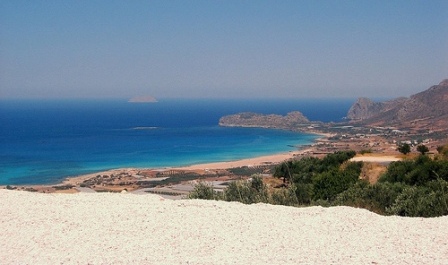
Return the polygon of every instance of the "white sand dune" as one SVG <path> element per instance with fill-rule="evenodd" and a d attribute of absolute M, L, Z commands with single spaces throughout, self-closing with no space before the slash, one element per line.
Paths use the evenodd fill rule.
<path fill-rule="evenodd" d="M 251 205 L 213 201 L 183 200 L 177 201 L 165 200 L 155 195 L 113 194 L 41 194 L 0 190 L 0 264 L 448 264 L 448 217 L 424 219 L 420 218 L 384 217 L 364 210 L 345 207 L 323 208 L 319 207 L 297 208 L 261 204 Z"/>

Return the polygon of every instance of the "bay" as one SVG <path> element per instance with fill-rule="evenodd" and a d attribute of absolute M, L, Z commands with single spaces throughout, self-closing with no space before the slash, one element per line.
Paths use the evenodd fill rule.
<path fill-rule="evenodd" d="M 156 103 L 129 103 L 121 98 L 111 100 L 0 100 L 0 185 L 41 184 L 56 183 L 67 177 L 115 168 L 130 167 L 155 168 L 234 160 L 295 150 L 297 146 L 309 144 L 315 139 L 316 135 L 269 129 L 249 128 L 228 128 L 218 126 L 219 117 L 245 111 L 268 114 L 273 113 L 283 115 L 291 111 L 299 110 L 311 120 L 330 121 L 340 121 L 354 100 L 349 99 L 333 100 L 283 99 L 224 100 L 210 99 L 163 99 Z"/>

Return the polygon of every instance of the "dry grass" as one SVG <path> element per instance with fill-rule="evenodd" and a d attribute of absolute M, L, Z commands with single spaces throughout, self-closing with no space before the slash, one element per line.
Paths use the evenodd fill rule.
<path fill-rule="evenodd" d="M 375 184 L 378 180 L 381 175 L 386 172 L 387 168 L 388 167 L 384 165 L 379 163 L 371 162 L 364 162 L 363 165 L 363 169 L 362 167 L 360 178 L 365 180 L 367 181 L 371 184 Z"/>
<path fill-rule="evenodd" d="M 272 177 L 265 177 L 264 179 L 263 177 L 263 181 L 270 189 L 274 189 L 272 188 L 277 187 L 283 184 L 283 180 L 278 178 Z"/>

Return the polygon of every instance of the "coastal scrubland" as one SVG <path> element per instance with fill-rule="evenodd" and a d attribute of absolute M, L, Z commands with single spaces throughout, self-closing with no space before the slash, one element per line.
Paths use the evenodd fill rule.
<path fill-rule="evenodd" d="M 267 203 L 294 206 L 310 206 L 314 205 L 329 206 L 338 206 L 342 205 L 368 209 L 379 214 L 388 215 L 431 217 L 448 215 L 448 145 L 438 147 L 439 154 L 431 157 L 423 154 L 399 161 L 391 162 L 375 183 L 371 183 L 365 178 L 366 172 L 362 170 L 370 164 L 360 161 L 350 161 L 355 155 L 355 151 L 341 151 L 329 154 L 322 158 L 312 157 L 304 157 L 298 160 L 289 160 L 275 167 L 274 176 L 283 180 L 281 184 L 274 187 L 267 185 L 260 176 L 254 175 L 251 179 L 232 182 L 224 191 L 217 191 L 210 185 L 205 182 L 199 182 L 193 191 L 189 194 L 189 198 L 237 201 L 244 203 Z"/>

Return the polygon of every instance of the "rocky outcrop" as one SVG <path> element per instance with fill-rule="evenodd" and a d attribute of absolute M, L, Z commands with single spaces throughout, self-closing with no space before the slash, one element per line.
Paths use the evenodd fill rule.
<path fill-rule="evenodd" d="M 352 106 L 349 110 L 347 115 L 347 119 L 348 118 L 352 120 L 362 120 L 367 119 L 377 114 L 381 111 L 382 107 L 382 103 L 376 103 L 371 100 L 367 98 L 359 98 Z"/>
<path fill-rule="evenodd" d="M 347 118 L 353 121 L 358 121 L 367 120 L 371 118 L 381 114 L 387 112 L 404 103 L 408 99 L 401 97 L 403 98 L 398 98 L 393 100 L 381 102 L 375 102 L 367 98 L 360 98 L 352 105 L 347 114 Z"/>
<path fill-rule="evenodd" d="M 219 126 L 236 127 L 253 127 L 274 128 L 291 129 L 302 126 L 305 124 L 309 124 L 311 122 L 300 112 L 297 111 L 288 113 L 286 116 L 271 114 L 267 115 L 249 112 L 240 113 L 232 115 L 222 117 L 219 121 Z"/>
<path fill-rule="evenodd" d="M 382 102 L 374 102 L 370 99 L 362 98 L 358 99 L 349 110 L 347 116 L 352 122 L 373 125 L 406 127 L 419 125 L 438 127 L 448 125 L 448 78 L 424 91 L 413 95 L 408 98 L 398 98 L 393 100 Z"/>

